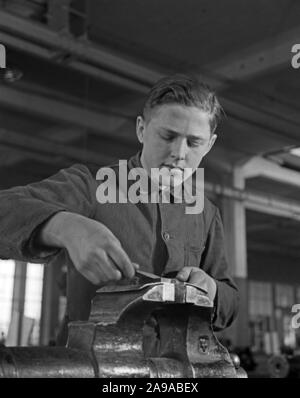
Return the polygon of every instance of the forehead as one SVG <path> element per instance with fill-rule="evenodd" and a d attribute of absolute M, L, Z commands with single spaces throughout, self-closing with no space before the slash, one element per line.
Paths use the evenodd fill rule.
<path fill-rule="evenodd" d="M 201 135 L 204 133 L 210 134 L 210 123 L 209 114 L 196 107 L 190 106 L 186 106 L 178 104 L 163 104 L 165 105 L 158 106 L 152 110 L 150 118 L 150 123 L 154 125 L 159 128 L 176 131 L 181 134 Z"/>

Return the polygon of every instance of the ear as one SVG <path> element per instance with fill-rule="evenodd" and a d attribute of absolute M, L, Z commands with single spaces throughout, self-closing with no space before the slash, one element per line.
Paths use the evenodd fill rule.
<path fill-rule="evenodd" d="M 207 150 L 206 151 L 204 155 L 204 156 L 210 151 L 214 144 L 217 138 L 217 135 L 215 134 L 214 133 L 210 139 Z"/>
<path fill-rule="evenodd" d="M 145 122 L 142 116 L 138 116 L 136 120 L 136 131 L 137 137 L 140 143 L 143 143 L 144 139 L 145 126 Z"/>

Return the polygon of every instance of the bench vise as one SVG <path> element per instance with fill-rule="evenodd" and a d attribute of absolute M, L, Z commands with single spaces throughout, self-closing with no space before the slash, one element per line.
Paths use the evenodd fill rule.
<path fill-rule="evenodd" d="M 78 321 L 69 323 L 69 337 L 66 347 L 4 347 L 0 349 L 0 377 L 91 377 L 110 378 L 114 377 L 165 378 L 234 378 L 247 377 L 246 373 L 239 365 L 238 357 L 230 355 L 225 347 L 220 344 L 212 330 L 213 303 L 209 299 L 205 291 L 194 285 L 167 278 L 151 279 L 141 273 L 128 285 L 106 286 L 97 291 L 92 303 L 91 313 L 88 321 Z"/>

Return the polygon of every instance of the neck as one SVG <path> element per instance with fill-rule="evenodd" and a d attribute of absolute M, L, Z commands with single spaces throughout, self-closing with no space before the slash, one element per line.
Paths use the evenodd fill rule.
<path fill-rule="evenodd" d="M 140 161 L 142 166 L 146 171 L 149 177 L 150 177 L 150 172 L 152 171 L 148 170 L 148 169 L 145 161 L 143 152 L 142 152 L 140 157 Z"/>

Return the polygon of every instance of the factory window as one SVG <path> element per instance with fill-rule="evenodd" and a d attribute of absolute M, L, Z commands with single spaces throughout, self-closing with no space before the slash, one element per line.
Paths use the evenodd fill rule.
<path fill-rule="evenodd" d="M 297 343 L 297 335 L 295 329 L 292 328 L 291 321 L 291 309 L 294 303 L 295 303 L 294 288 L 292 285 L 280 284 L 276 284 L 275 287 L 276 319 L 276 329 L 278 333 L 282 349 L 283 351 L 287 348 L 295 348 Z"/>
<path fill-rule="evenodd" d="M 250 306 L 249 308 L 250 316 L 262 315 L 263 316 L 271 316 L 273 311 L 272 298 L 272 287 L 270 283 L 257 282 L 249 281 L 249 296 Z"/>
<path fill-rule="evenodd" d="M 40 264 L 36 264 L 28 263 L 27 265 L 26 284 L 25 297 L 24 314 L 24 318 L 30 326 L 31 324 L 28 342 L 29 345 L 39 345 L 40 324 L 41 316 L 42 301 L 43 281 L 44 269 L 44 265 Z"/>
<path fill-rule="evenodd" d="M 41 314 L 42 293 L 43 283 L 43 272 L 44 266 L 40 264 L 34 264 L 16 261 L 12 262 L 16 266 L 11 270 L 10 305 L 6 312 L 7 324 L 7 335 L 5 341 L 6 346 L 16 346 L 39 345 L 39 329 Z M 4 311 L 0 311 L 2 315 Z"/>
<path fill-rule="evenodd" d="M 0 316 L 0 340 L 3 344 L 7 335 L 9 326 L 11 319 L 12 304 L 13 294 L 14 278 L 15 268 L 15 262 L 12 260 L 0 260 L 0 309 L 1 307 Z"/>
<path fill-rule="evenodd" d="M 288 308 L 290 309 L 294 303 L 294 291 L 293 286 L 281 284 L 276 284 L 275 288 L 275 292 L 276 306 L 282 308 Z"/>
<path fill-rule="evenodd" d="M 272 294 L 272 286 L 270 283 L 249 281 L 249 308 L 250 322 L 249 324 L 250 332 L 251 350 L 258 352 L 268 352 L 273 351 L 273 339 L 271 334 L 272 326 L 273 309 Z"/>

